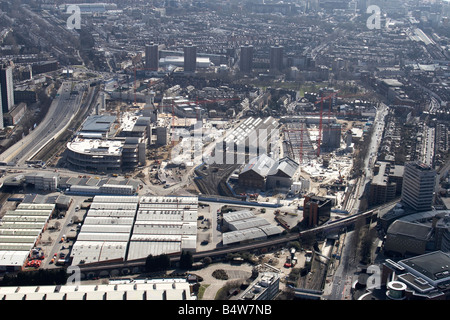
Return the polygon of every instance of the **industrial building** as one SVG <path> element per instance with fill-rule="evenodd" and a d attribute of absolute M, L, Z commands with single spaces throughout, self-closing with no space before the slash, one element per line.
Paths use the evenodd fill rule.
<path fill-rule="evenodd" d="M 77 300 L 95 300 L 93 301 L 106 300 L 110 301 L 119 300 L 196 300 L 195 296 L 191 295 L 191 285 L 184 279 L 150 279 L 146 280 L 136 280 L 132 283 L 124 281 L 117 283 L 113 281 L 108 284 L 81 285 L 71 284 L 61 285 L 7 287 L 0 287 L 0 300 L 44 300 L 48 301 Z"/>
<path fill-rule="evenodd" d="M 126 251 L 138 205 L 139 198 L 134 196 L 117 196 L 113 197 L 107 196 L 95 196 L 91 205 L 88 211 L 84 222 L 73 246 L 70 256 L 72 260 L 72 265 L 75 265 L 118 260 L 126 260 Z"/>
<path fill-rule="evenodd" d="M 275 165 L 276 161 L 265 154 L 263 154 L 250 160 L 248 164 L 244 166 L 244 167 L 239 174 L 239 185 L 246 188 L 252 188 L 256 189 L 265 190 L 266 188 L 266 179 L 271 168 Z"/>
<path fill-rule="evenodd" d="M 436 171 L 429 166 L 418 162 L 410 162 L 405 164 L 401 198 L 401 202 L 413 210 L 418 211 L 425 211 L 430 210 L 433 202 L 433 200 L 436 182 Z"/>
<path fill-rule="evenodd" d="M 198 201 L 198 197 L 142 197 L 139 202 L 139 208 L 136 215 L 136 219 L 129 245 L 128 260 L 132 260 L 145 258 L 150 254 L 154 255 L 180 253 L 183 251 L 196 251 L 197 233 Z"/>
<path fill-rule="evenodd" d="M 266 184 L 266 189 L 280 189 L 289 190 L 293 184 L 294 180 L 294 176 L 299 168 L 299 164 L 288 156 L 276 161 L 268 173 Z"/>
<path fill-rule="evenodd" d="M 263 154 L 250 160 L 248 164 L 244 166 L 239 175 L 238 181 L 240 186 L 247 188 L 251 188 L 263 190 L 275 189 L 279 188 L 289 190 L 293 183 L 293 178 L 299 167 L 298 163 L 287 157 L 283 158 L 279 160 L 275 160 L 265 154 Z"/>
<path fill-rule="evenodd" d="M 22 270 L 31 251 L 39 242 L 41 234 L 46 228 L 49 220 L 55 209 L 55 204 L 28 204 L 20 203 L 14 211 L 7 211 L 3 217 L 0 227 L 0 271 L 18 271 Z"/>
<path fill-rule="evenodd" d="M 198 197 L 144 197 L 140 198 L 136 196 L 95 196 L 73 247 L 71 255 L 72 265 L 119 260 L 128 260 L 145 259 L 148 255 L 177 254 L 183 251 L 196 251 L 197 237 Z"/>
<path fill-rule="evenodd" d="M 223 231 L 231 231 L 223 233 L 223 245 L 227 245 L 257 240 L 265 239 L 271 236 L 279 235 L 283 231 L 279 227 L 272 225 L 266 220 L 260 217 L 256 217 L 252 211 L 246 210 L 231 212 L 223 214 Z"/>
<path fill-rule="evenodd" d="M 235 128 L 226 134 L 226 136 L 223 141 L 223 146 L 228 153 L 232 150 L 239 153 L 247 152 L 252 156 L 259 154 L 274 152 L 273 147 L 278 138 L 278 129 L 279 123 L 274 117 L 268 117 L 264 119 L 260 118 L 249 117 L 242 122 Z"/>

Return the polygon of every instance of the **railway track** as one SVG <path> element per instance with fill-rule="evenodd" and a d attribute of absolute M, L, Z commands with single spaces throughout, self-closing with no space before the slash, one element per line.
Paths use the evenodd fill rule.
<path fill-rule="evenodd" d="M 292 233 L 281 237 L 271 238 L 268 239 L 250 243 L 224 247 L 220 247 L 215 249 L 201 252 L 197 252 L 192 255 L 194 260 L 198 261 L 206 257 L 212 258 L 238 252 L 258 250 L 258 249 L 276 246 L 293 241 L 298 240 L 304 237 L 320 233 L 329 230 L 343 228 L 354 223 L 357 219 L 372 217 L 377 214 L 378 209 L 372 209 L 365 212 L 352 215 L 330 223 L 296 233 Z M 138 259 L 140 260 L 118 262 L 95 265 L 79 265 L 82 272 L 95 272 L 107 269 L 122 268 L 127 267 L 131 268 L 145 265 L 145 259 Z M 179 261 L 180 257 L 179 255 L 173 255 L 169 257 L 172 264 Z"/>

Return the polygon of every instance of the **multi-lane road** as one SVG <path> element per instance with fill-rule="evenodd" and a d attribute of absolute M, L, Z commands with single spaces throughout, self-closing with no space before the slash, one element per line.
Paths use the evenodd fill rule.
<path fill-rule="evenodd" d="M 20 166 L 24 165 L 26 161 L 33 157 L 37 152 L 66 129 L 72 119 L 77 113 L 81 106 L 86 88 L 83 84 L 74 84 L 72 89 L 72 82 L 63 82 L 51 104 L 46 116 L 29 134 L 12 146 L 3 152 L 1 156 L 1 161 L 7 162 L 12 162 Z"/>
<path fill-rule="evenodd" d="M 357 179 L 356 185 L 353 193 L 350 197 L 347 203 L 346 209 L 351 213 L 358 213 L 360 206 L 360 197 L 364 194 L 365 186 L 369 183 L 372 178 L 373 174 L 373 166 L 376 160 L 379 147 L 381 142 L 385 124 L 384 119 L 388 112 L 388 108 L 385 104 L 381 104 L 377 111 L 375 119 L 373 123 L 373 128 L 372 135 L 366 157 L 364 160 L 364 171 L 362 176 Z"/>

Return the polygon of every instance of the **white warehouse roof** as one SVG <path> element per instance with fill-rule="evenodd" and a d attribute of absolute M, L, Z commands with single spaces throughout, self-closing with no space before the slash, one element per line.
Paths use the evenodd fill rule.
<path fill-rule="evenodd" d="M 0 287 L 0 300 L 195 300 L 195 297 L 190 295 L 190 285 L 186 280 L 174 279 L 154 279 L 143 283 L 129 284 L 125 283 L 101 285 L 83 285 L 45 286 L 15 287 Z"/>

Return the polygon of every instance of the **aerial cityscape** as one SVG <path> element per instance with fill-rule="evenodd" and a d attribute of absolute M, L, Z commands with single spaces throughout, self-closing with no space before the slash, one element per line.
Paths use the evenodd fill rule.
<path fill-rule="evenodd" d="M 215 300 L 238 304 L 251 301 L 308 300 L 450 300 L 450 0 L 121 0 L 0 0 L 0 300 L 166 300 L 183 301 L 177 315 L 271 315 L 270 304 L 256 304 L 250 309 L 193 307 L 189 303 Z"/>

